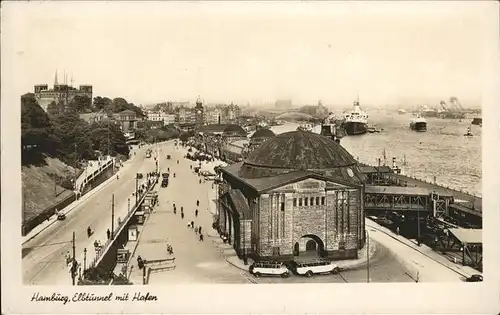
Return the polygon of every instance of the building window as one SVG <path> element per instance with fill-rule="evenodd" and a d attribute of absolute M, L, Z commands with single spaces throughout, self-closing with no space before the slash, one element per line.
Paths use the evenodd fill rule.
<path fill-rule="evenodd" d="M 310 205 L 313 206 L 314 204 L 314 197 L 311 197 L 310 200 Z"/>
<path fill-rule="evenodd" d="M 302 206 L 302 198 L 299 198 L 299 206 Z"/>
<path fill-rule="evenodd" d="M 282 201 L 280 204 L 280 209 L 281 211 L 285 211 L 285 203 Z"/>
<path fill-rule="evenodd" d="M 308 206 L 308 198 L 306 198 L 308 197 L 304 198 L 304 206 Z"/>
<path fill-rule="evenodd" d="M 316 205 L 320 205 L 320 197 L 316 197 Z"/>
<path fill-rule="evenodd" d="M 321 197 L 321 205 L 325 205 L 325 197 Z"/>
<path fill-rule="evenodd" d="M 297 205 L 297 198 L 293 198 L 293 206 L 296 207 Z"/>

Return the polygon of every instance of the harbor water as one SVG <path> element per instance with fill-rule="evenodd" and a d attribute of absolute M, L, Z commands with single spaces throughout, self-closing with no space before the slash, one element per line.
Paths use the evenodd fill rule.
<path fill-rule="evenodd" d="M 385 150 L 385 164 L 392 167 L 392 157 L 396 158 L 398 166 L 402 168 L 404 174 L 413 177 L 430 182 L 434 182 L 434 176 L 437 184 L 459 190 L 465 191 L 481 197 L 481 176 L 482 172 L 481 151 L 481 127 L 474 125 L 470 125 L 472 118 L 459 120 L 451 119 L 427 118 L 427 132 L 417 132 L 410 129 L 409 124 L 412 117 L 411 114 L 399 115 L 395 112 L 383 111 L 369 111 L 369 125 L 374 125 L 383 131 L 376 133 L 368 133 L 363 135 L 347 136 L 341 139 L 341 145 L 363 164 L 377 165 L 379 157 L 383 166 Z M 288 123 L 270 128 L 277 134 L 297 129 L 298 124 L 292 123 Z M 472 137 L 463 136 L 471 126 Z M 320 126 L 316 126 L 312 131 L 319 134 Z"/>

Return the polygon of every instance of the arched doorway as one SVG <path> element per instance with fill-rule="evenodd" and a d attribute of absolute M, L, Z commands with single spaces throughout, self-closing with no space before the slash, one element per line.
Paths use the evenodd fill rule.
<path fill-rule="evenodd" d="M 317 245 L 316 241 L 315 241 L 311 239 L 306 242 L 306 252 L 315 251 L 317 250 Z"/>
<path fill-rule="evenodd" d="M 325 253 L 324 252 L 324 245 L 322 240 L 318 236 L 310 234 L 311 235 L 305 235 L 300 238 L 294 245 L 294 256 L 307 257 L 323 257 Z"/>

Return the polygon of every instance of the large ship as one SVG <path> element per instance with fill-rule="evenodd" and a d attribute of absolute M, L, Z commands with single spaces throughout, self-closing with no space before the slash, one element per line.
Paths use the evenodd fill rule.
<path fill-rule="evenodd" d="M 348 136 L 349 135 L 358 135 L 366 133 L 367 131 L 368 116 L 366 112 L 362 111 L 359 104 L 359 99 L 354 102 L 352 112 L 345 114 L 345 122 L 342 124 Z"/>
<path fill-rule="evenodd" d="M 411 129 L 419 132 L 423 132 L 427 131 L 427 123 L 426 119 L 419 114 L 418 114 L 411 120 L 410 125 L 410 127 Z"/>

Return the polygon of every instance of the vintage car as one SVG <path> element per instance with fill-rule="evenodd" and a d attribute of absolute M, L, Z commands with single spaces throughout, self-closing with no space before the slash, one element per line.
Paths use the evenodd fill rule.
<path fill-rule="evenodd" d="M 261 262 L 256 262 L 252 264 L 249 268 L 249 272 L 256 277 L 260 277 L 261 275 L 278 276 L 285 278 L 289 276 L 289 271 L 287 267 L 283 263 L 279 262 L 267 261 Z"/>
<path fill-rule="evenodd" d="M 299 275 L 303 275 L 307 277 L 311 277 L 315 274 L 328 274 L 326 273 L 336 274 L 341 271 L 337 265 L 330 261 L 319 259 L 315 259 L 317 260 L 313 260 L 295 261 L 291 262 L 290 266 L 293 272 Z"/>

